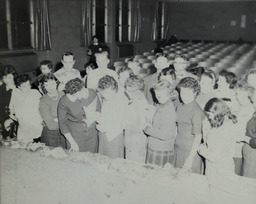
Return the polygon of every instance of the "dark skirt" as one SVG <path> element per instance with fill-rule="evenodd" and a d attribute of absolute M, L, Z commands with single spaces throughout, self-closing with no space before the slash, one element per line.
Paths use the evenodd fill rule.
<path fill-rule="evenodd" d="M 73 122 L 69 121 L 68 124 L 69 129 L 72 136 L 76 143 L 78 144 L 80 153 L 81 152 L 88 152 L 97 153 L 98 151 L 98 143 L 99 145 L 98 138 L 98 133 L 96 129 L 96 123 L 94 123 L 88 127 L 87 127 L 85 123 Z M 68 149 L 70 148 L 70 144 L 68 141 L 67 144 Z"/>
<path fill-rule="evenodd" d="M 149 148 L 147 149 L 146 162 L 146 163 L 153 164 L 157 165 L 162 167 L 168 162 L 172 164 L 173 164 L 174 155 L 174 151 L 173 150 L 169 151 L 161 151 L 153 150 Z"/>
<path fill-rule="evenodd" d="M 185 162 L 188 157 L 190 153 L 191 149 L 189 149 L 181 148 L 176 145 L 175 144 L 174 151 L 174 167 L 178 168 L 182 168 L 185 163 Z M 201 157 L 197 152 L 195 156 L 194 156 L 192 165 L 191 169 L 192 173 L 202 174 L 202 159 Z"/>
<path fill-rule="evenodd" d="M 61 134 L 59 130 L 50 130 L 46 127 L 44 127 L 41 136 L 41 142 L 44 143 L 48 146 L 53 147 L 59 147 L 59 146 L 65 149 L 66 149 L 66 141 L 65 137 Z"/>

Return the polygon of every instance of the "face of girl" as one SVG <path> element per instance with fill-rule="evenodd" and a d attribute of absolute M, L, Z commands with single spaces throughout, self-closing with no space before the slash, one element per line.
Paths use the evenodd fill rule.
<path fill-rule="evenodd" d="M 28 81 L 24 83 L 22 83 L 19 87 L 19 89 L 24 93 L 26 93 L 30 91 L 31 87 L 30 82 Z"/>
<path fill-rule="evenodd" d="M 119 74 L 119 82 L 121 86 L 124 86 L 125 82 L 129 77 L 129 75 L 130 75 L 128 71 L 125 71 Z"/>
<path fill-rule="evenodd" d="M 57 88 L 57 84 L 55 80 L 49 80 L 46 82 L 44 82 L 44 86 L 47 92 L 47 93 L 51 94 L 56 92 Z"/>
<path fill-rule="evenodd" d="M 210 78 L 206 76 L 202 75 L 200 82 L 201 92 L 203 93 L 207 93 L 212 91 L 213 89 L 213 79 Z"/>
<path fill-rule="evenodd" d="M 113 98 L 116 93 L 116 90 L 111 88 L 108 88 L 104 90 L 99 90 L 99 92 L 104 99 L 104 100 L 109 101 Z"/>
<path fill-rule="evenodd" d="M 176 71 L 179 72 L 185 71 L 186 67 L 188 66 L 188 62 L 182 58 L 180 57 L 179 57 L 175 59 L 173 65 Z"/>
<path fill-rule="evenodd" d="M 162 104 L 166 103 L 169 99 L 168 91 L 165 89 L 158 89 L 160 90 L 155 90 L 155 94 L 157 99 L 160 104 Z"/>
<path fill-rule="evenodd" d="M 51 69 L 46 65 L 41 65 L 40 69 L 43 75 L 44 73 L 44 75 L 51 72 Z"/>
<path fill-rule="evenodd" d="M 3 82 L 8 86 L 9 85 L 13 85 L 14 83 L 14 76 L 12 74 L 8 74 L 4 76 L 3 77 Z"/>
<path fill-rule="evenodd" d="M 180 96 L 184 104 L 186 104 L 190 103 L 195 100 L 195 94 L 193 90 L 189 88 L 187 88 L 181 87 L 180 90 Z"/>
<path fill-rule="evenodd" d="M 125 90 L 126 93 L 130 99 L 131 100 L 138 98 L 137 97 L 141 92 L 138 87 L 134 86 L 127 86 Z"/>
<path fill-rule="evenodd" d="M 255 88 L 256 88 L 256 74 L 251 74 L 247 76 L 249 77 L 248 78 L 247 81 L 249 85 Z"/>
<path fill-rule="evenodd" d="M 229 84 L 226 82 L 226 78 L 223 76 L 219 76 L 218 85 L 218 90 L 220 91 L 224 91 L 229 89 Z"/>

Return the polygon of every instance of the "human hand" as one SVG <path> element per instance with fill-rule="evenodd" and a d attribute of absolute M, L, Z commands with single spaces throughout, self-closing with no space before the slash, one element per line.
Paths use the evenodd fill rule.
<path fill-rule="evenodd" d="M 6 130 L 7 131 L 11 130 L 10 129 L 10 127 L 13 121 L 11 119 L 7 119 L 4 123 L 4 127 Z"/>
<path fill-rule="evenodd" d="M 92 52 L 90 48 L 87 52 L 88 55 L 92 55 Z"/>
<path fill-rule="evenodd" d="M 72 151 L 79 152 L 79 146 L 78 145 L 75 141 L 71 143 L 71 147 L 69 151 L 70 153 Z"/>

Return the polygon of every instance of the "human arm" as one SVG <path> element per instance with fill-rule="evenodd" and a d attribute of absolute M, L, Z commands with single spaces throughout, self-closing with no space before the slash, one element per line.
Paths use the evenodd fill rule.
<path fill-rule="evenodd" d="M 171 103 L 170 107 L 169 105 L 163 109 L 159 111 L 155 114 L 154 125 L 153 127 L 147 126 L 145 129 L 145 133 L 150 136 L 158 139 L 163 141 L 168 139 L 170 136 L 170 132 L 175 130 L 171 128 L 175 126 L 176 118 L 176 113 L 173 105 Z"/>
<path fill-rule="evenodd" d="M 73 138 L 69 130 L 68 124 L 68 111 L 66 106 L 62 99 L 61 99 L 58 106 L 58 115 L 59 127 L 61 132 L 66 138 L 70 144 L 71 146 L 71 151 L 79 151 L 79 148 L 77 144 Z"/>

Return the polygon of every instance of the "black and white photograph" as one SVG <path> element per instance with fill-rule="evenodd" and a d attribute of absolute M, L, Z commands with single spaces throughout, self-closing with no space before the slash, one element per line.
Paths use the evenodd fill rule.
<path fill-rule="evenodd" d="M 0 204 L 256 204 L 256 0 L 0 0 Z"/>

